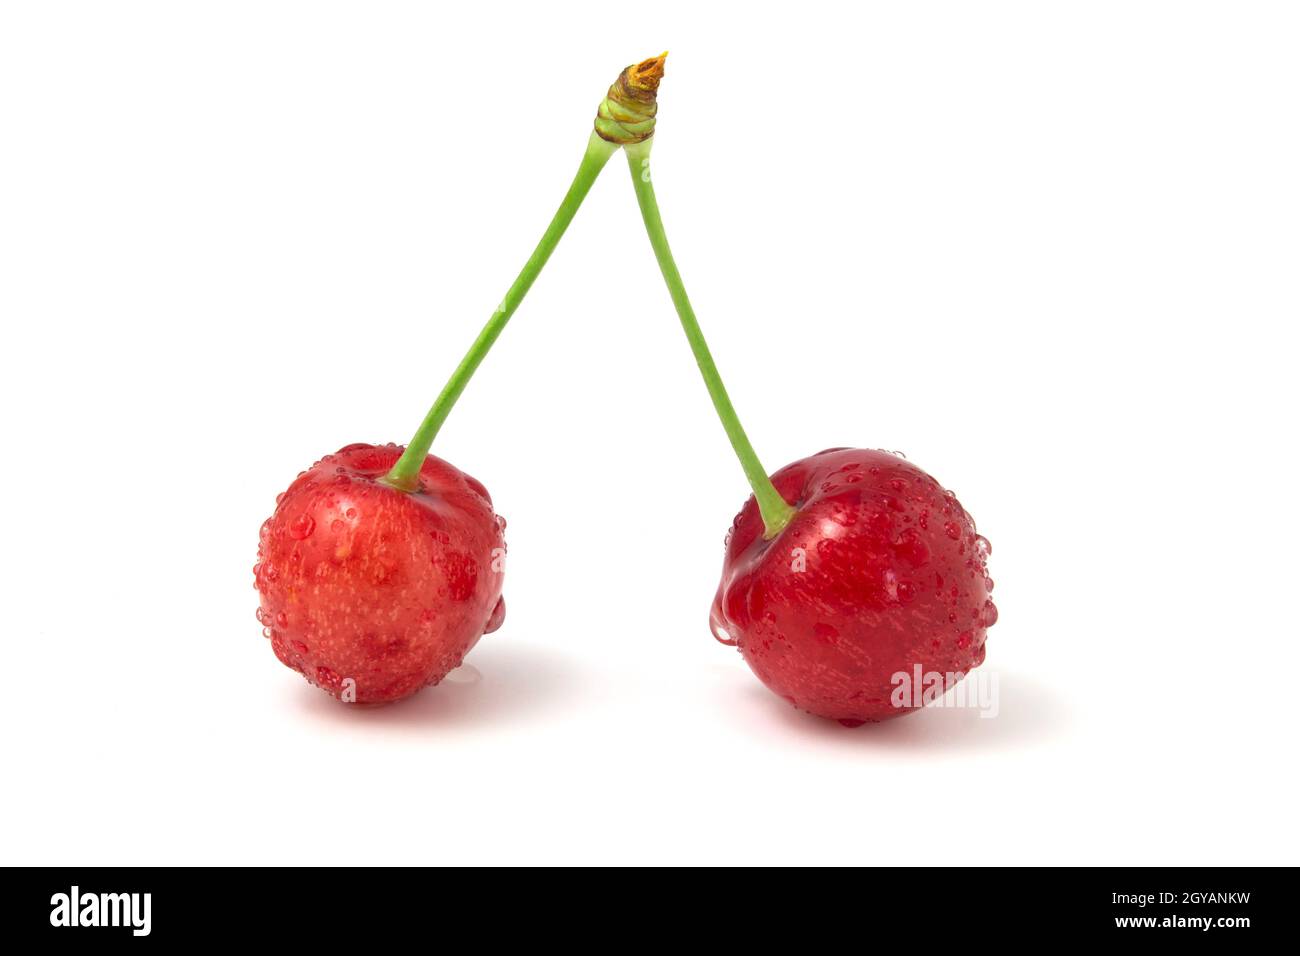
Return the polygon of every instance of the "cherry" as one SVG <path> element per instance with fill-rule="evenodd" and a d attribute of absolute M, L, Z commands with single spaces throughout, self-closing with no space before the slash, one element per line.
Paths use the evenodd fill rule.
<path fill-rule="evenodd" d="M 991 549 L 957 499 L 928 474 L 892 453 L 863 449 L 830 449 L 782 468 L 770 479 L 780 495 L 795 505 L 795 513 L 777 536 L 765 539 L 763 518 L 752 496 L 737 517 L 728 536 L 722 576 L 710 617 L 714 633 L 721 642 L 736 646 L 762 683 L 798 708 L 851 725 L 897 717 L 916 708 L 916 696 L 894 694 L 919 666 L 923 675 L 937 674 L 943 690 L 984 661 L 986 630 L 997 618 L 985 562 Z"/>
<path fill-rule="evenodd" d="M 261 530 L 254 581 L 261 597 L 258 615 L 278 659 L 333 696 L 360 704 L 392 702 L 443 679 L 483 635 L 499 627 L 503 618 L 504 520 L 495 515 L 489 494 L 482 484 L 436 456 L 425 457 L 415 492 L 402 492 L 383 481 L 403 451 L 399 447 L 353 444 L 321 459 L 292 483 Z"/>
<path fill-rule="evenodd" d="M 485 633 L 499 628 L 506 612 L 501 597 L 505 522 L 496 516 L 484 485 L 428 452 L 446 417 L 540 273 L 608 160 L 624 143 L 640 141 L 653 126 L 654 98 L 664 59 L 660 56 L 624 70 L 602 103 L 575 178 L 534 251 L 447 382 L 406 448 L 353 444 L 321 459 L 292 483 L 261 530 L 254 582 L 262 597 L 257 615 L 278 659 L 339 699 L 360 704 L 396 701 L 444 678 Z"/>
<path fill-rule="evenodd" d="M 753 492 L 729 534 L 722 578 L 709 621 L 717 639 L 737 647 L 763 684 L 798 707 L 851 726 L 910 713 L 983 661 L 986 630 L 996 619 L 985 563 L 989 548 L 960 504 L 926 473 L 893 454 L 869 450 L 833 449 L 791 464 L 769 478 L 740 423 L 698 323 L 667 240 L 651 176 L 651 137 L 624 146 L 644 226 L 675 308 L 716 411 Z M 913 681 L 919 666 L 925 685 L 895 698 L 895 674 Z"/>

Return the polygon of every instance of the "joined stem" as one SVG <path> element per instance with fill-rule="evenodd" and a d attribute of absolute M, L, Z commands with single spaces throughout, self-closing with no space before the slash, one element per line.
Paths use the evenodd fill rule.
<path fill-rule="evenodd" d="M 606 163 L 619 147 L 593 133 L 572 184 L 548 227 L 512 285 L 449 379 L 401 456 L 383 480 L 396 489 L 409 492 L 419 488 L 419 473 L 436 435 L 469 381 L 542 270 Z"/>
<path fill-rule="evenodd" d="M 649 159 L 653 138 L 624 147 L 644 224 L 662 274 L 715 409 L 752 489 L 764 524 L 766 540 L 775 537 L 795 515 L 795 509 L 781 497 L 761 463 L 741 424 L 724 386 L 691 305 L 668 244 L 651 179 Z"/>

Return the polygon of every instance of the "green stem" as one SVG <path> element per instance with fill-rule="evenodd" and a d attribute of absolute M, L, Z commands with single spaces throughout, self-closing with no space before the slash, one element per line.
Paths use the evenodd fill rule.
<path fill-rule="evenodd" d="M 774 538 L 797 513 L 781 496 L 768 476 L 742 427 L 719 374 L 690 303 L 667 240 L 650 175 L 649 156 L 653 140 L 648 140 L 625 147 L 637 199 L 649 239 L 678 315 L 714 406 L 753 492 L 765 526 L 765 539 Z"/>
<path fill-rule="evenodd" d="M 419 473 L 436 435 L 469 381 L 542 270 L 605 165 L 619 147 L 593 133 L 575 178 L 546 231 L 498 307 L 486 324 L 440 393 L 402 455 L 383 480 L 400 491 L 415 491 L 419 486 Z"/>

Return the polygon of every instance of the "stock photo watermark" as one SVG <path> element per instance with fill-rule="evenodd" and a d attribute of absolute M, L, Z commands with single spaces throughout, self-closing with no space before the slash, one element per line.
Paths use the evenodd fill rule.
<path fill-rule="evenodd" d="M 128 928 L 136 937 L 147 936 L 151 933 L 151 893 L 101 893 L 83 892 L 79 886 L 73 885 L 67 893 L 55 893 L 50 900 L 51 909 L 49 921 L 52 927 Z"/>
<path fill-rule="evenodd" d="M 993 718 L 999 714 L 999 689 L 998 674 L 994 671 L 950 672 L 924 671 L 920 664 L 915 664 L 911 672 L 901 671 L 891 675 L 891 705 L 898 709 L 926 707 L 945 709 L 976 709 L 981 718 Z"/>

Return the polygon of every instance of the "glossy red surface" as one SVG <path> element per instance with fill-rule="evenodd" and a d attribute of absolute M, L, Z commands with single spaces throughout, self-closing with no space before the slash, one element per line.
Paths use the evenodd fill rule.
<path fill-rule="evenodd" d="M 458 665 L 482 635 L 499 627 L 505 611 L 501 595 L 505 553 L 504 520 L 496 516 L 485 486 L 441 459 L 429 455 L 420 473 L 421 490 L 407 495 L 379 482 L 400 456 L 401 447 L 354 444 L 325 457 L 301 474 L 279 498 L 275 512 L 262 526 L 254 575 L 261 598 L 257 615 L 278 659 L 333 696 L 363 704 L 395 701 L 437 682 Z"/>
<path fill-rule="evenodd" d="M 997 618 L 985 561 L 991 549 L 955 497 L 919 468 L 889 452 L 861 449 L 831 449 L 789 465 L 771 477 L 777 489 L 798 513 L 774 539 L 764 542 L 762 521 L 753 496 L 747 501 L 728 536 L 722 578 L 710 619 L 716 638 L 738 646 L 747 663 L 764 684 L 798 708 L 851 725 L 897 717 L 917 708 L 895 706 L 896 673 L 942 674 L 945 688 L 984 661 L 986 630 Z"/>

